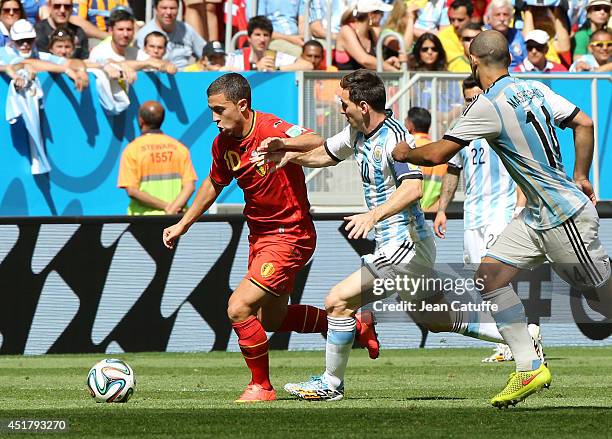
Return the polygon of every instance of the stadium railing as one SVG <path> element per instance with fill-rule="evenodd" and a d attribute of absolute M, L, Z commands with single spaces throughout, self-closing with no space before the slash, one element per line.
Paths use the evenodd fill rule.
<path fill-rule="evenodd" d="M 377 68 L 377 72 L 383 72 L 383 55 L 382 50 L 384 42 L 390 39 L 394 39 L 398 41 L 400 49 L 400 52 L 405 54 L 406 52 L 405 42 L 401 34 L 397 32 L 393 31 L 388 31 L 385 37 L 378 40 L 376 47 Z M 401 71 L 405 73 L 408 69 L 407 60 L 401 63 Z"/>
<path fill-rule="evenodd" d="M 298 73 L 298 120 L 301 125 L 311 128 L 324 137 L 332 136 L 343 129 L 346 124 L 346 118 L 340 113 L 335 94 L 339 81 L 347 72 L 327 72 L 313 71 Z M 364 208 L 364 203 L 361 180 L 353 159 L 350 158 L 331 168 L 320 168 L 306 171 L 306 179 L 311 203 L 317 211 L 360 209 Z M 389 95 L 393 96 L 402 86 L 406 76 L 400 73 L 380 73 Z M 402 115 L 406 113 L 407 109 L 405 100 L 395 101 L 391 108 L 398 119 L 402 119 Z"/>

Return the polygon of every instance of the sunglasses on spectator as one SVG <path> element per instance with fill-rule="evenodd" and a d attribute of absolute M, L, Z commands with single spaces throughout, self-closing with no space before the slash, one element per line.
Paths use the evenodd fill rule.
<path fill-rule="evenodd" d="M 420 52 L 425 53 L 429 51 L 435 52 L 438 53 L 438 49 L 435 47 L 421 47 Z"/>
<path fill-rule="evenodd" d="M 528 51 L 530 51 L 534 49 L 538 51 L 539 52 L 544 52 L 546 45 L 542 45 L 535 43 L 526 43 L 526 47 Z"/>
<path fill-rule="evenodd" d="M 34 43 L 35 39 L 33 38 L 28 38 L 26 39 L 14 40 L 15 45 L 20 46 L 24 44 L 25 43 L 32 45 Z"/>
<path fill-rule="evenodd" d="M 62 8 L 66 10 L 71 10 L 72 8 L 72 4 L 60 4 L 56 3 L 54 4 L 53 5 L 53 9 L 57 10 L 61 10 Z"/>
<path fill-rule="evenodd" d="M 597 5 L 595 6 L 590 7 L 592 8 L 588 8 L 589 11 L 598 12 L 603 10 L 604 12 L 609 13 L 610 13 L 610 8 L 609 6 L 601 5 Z"/>
<path fill-rule="evenodd" d="M 3 13 L 9 13 L 18 14 L 20 13 L 20 9 L 18 8 L 2 8 L 1 11 Z"/>
<path fill-rule="evenodd" d="M 607 48 L 611 46 L 612 46 L 612 42 L 611 40 L 608 40 L 604 41 L 595 41 L 590 43 L 591 46 L 598 47 Z"/>
<path fill-rule="evenodd" d="M 461 40 L 464 42 L 470 42 L 476 37 L 474 36 L 464 36 L 466 37 L 461 37 Z"/>

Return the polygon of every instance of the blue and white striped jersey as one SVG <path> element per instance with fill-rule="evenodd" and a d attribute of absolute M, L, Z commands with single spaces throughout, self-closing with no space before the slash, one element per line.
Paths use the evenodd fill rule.
<path fill-rule="evenodd" d="M 469 145 L 461 150 L 448 162 L 448 166 L 463 170 L 465 182 L 464 219 L 464 230 L 476 229 L 489 224 L 502 223 L 506 224 L 511 221 L 516 202 L 516 186 L 499 157 L 484 139 L 472 140 Z"/>
<path fill-rule="evenodd" d="M 505 75 L 500 78 L 466 108 L 454 127 L 443 137 L 467 147 L 471 141 L 480 138 L 485 138 L 498 155 L 512 177 L 528 198 L 524 217 L 526 224 L 537 230 L 547 230 L 565 222 L 589 201 L 587 197 L 565 172 L 561 159 L 560 148 L 553 123 L 563 130 L 580 110 L 564 98 L 551 91 L 546 85 L 534 80 L 522 80 Z"/>
<path fill-rule="evenodd" d="M 392 152 L 396 145 L 403 141 L 407 142 L 412 148 L 416 147 L 414 139 L 399 122 L 388 116 L 374 131 L 366 135 L 348 126 L 341 132 L 326 140 L 325 147 L 330 157 L 340 162 L 353 154 L 359 167 L 367 206 L 370 210 L 387 202 L 403 179 L 423 179 L 421 171 L 417 166 L 411 164 L 395 162 L 392 157 Z M 400 245 L 408 239 L 416 242 L 431 236 L 431 232 L 426 225 L 424 215 L 417 200 L 406 209 L 376 224 L 375 229 L 376 249 L 388 244 Z"/>

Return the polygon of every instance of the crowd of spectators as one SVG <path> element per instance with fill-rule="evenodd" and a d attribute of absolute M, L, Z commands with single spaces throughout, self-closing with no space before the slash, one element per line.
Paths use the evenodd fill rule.
<path fill-rule="evenodd" d="M 79 91 L 88 86 L 90 72 L 94 75 L 104 109 L 116 115 L 130 105 L 127 87 L 136 80 L 138 71 L 156 71 L 165 73 L 215 71 L 283 71 L 376 69 L 381 64 L 384 71 L 448 72 L 471 73 L 469 47 L 473 39 L 485 29 L 496 29 L 506 37 L 511 58 L 510 70 L 516 72 L 611 72 L 612 68 L 611 0 L 330 0 L 332 11 L 328 11 L 328 0 L 257 0 L 256 15 L 247 19 L 247 0 L 234 0 L 233 31 L 246 31 L 246 37 L 236 39 L 237 47 L 225 47 L 219 36 L 224 35 L 223 0 L 154 0 L 153 18 L 145 23 L 141 1 L 111 0 L 0 0 L 0 70 L 13 80 L 14 90 L 21 89 L 27 114 L 37 112 L 36 73 L 43 71 L 67 75 Z M 186 177 L 152 191 L 137 178 L 149 155 L 137 155 L 134 148 L 128 147 L 122 161 L 120 184 L 132 199 L 131 213 L 176 213 L 182 210 L 193 189 L 194 172 L 186 172 Z M 461 110 L 458 89 L 437 90 L 426 76 L 418 93 L 413 94 L 405 124 L 420 144 L 429 143 L 432 103 L 436 95 L 435 117 L 450 122 Z M 139 114 L 139 123 L 148 142 L 157 135 L 162 143 L 168 140 L 159 132 L 164 111 L 158 103 L 148 101 Z M 427 210 L 436 211 L 445 166 L 427 168 L 422 205 Z M 38 120 L 34 116 L 28 129 L 44 166 L 32 166 L 33 173 L 48 172 Z M 334 97 L 317 96 L 317 100 L 326 106 Z M 187 149 L 177 146 L 176 151 Z"/>
<path fill-rule="evenodd" d="M 219 0 L 154 0 L 153 18 L 148 22 L 137 20 L 130 7 L 140 3 L 123 0 L 0 0 L 0 52 L 3 65 L 30 59 L 40 59 L 78 71 L 93 65 L 101 67 L 133 79 L 136 70 L 156 70 L 172 73 L 179 71 L 238 71 L 353 70 L 359 68 L 375 69 L 377 65 L 377 44 L 381 38 L 384 71 L 399 71 L 403 66 L 416 71 L 445 71 L 466 73 L 470 71 L 468 50 L 471 40 L 484 29 L 496 29 L 507 37 L 512 60 L 511 70 L 518 72 L 611 71 L 612 40 L 608 26 L 610 22 L 611 0 L 421 0 L 332 0 L 331 23 L 328 23 L 328 0 L 257 0 L 256 15 L 246 20 L 246 1 L 235 1 L 237 30 L 246 30 L 248 35 L 237 47 L 226 47 L 219 41 L 223 31 L 223 9 Z M 21 20 L 32 24 L 34 30 L 17 32 L 24 40 L 14 40 L 10 29 Z M 81 60 L 83 64 L 67 63 L 44 54 L 50 54 L 66 60 Z M 332 66 L 325 63 L 327 50 L 332 50 Z M 330 31 L 333 47 L 328 48 L 325 41 Z M 304 41 L 306 27 L 312 39 Z M 28 40 L 35 42 L 28 51 Z"/>

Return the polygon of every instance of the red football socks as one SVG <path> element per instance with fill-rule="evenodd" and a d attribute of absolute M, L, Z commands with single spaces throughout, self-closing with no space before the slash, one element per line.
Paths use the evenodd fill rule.
<path fill-rule="evenodd" d="M 327 332 L 327 315 L 324 310 L 308 305 L 288 305 L 287 314 L 277 332 L 287 332 L 292 331 L 300 333 L 318 333 Z"/>
<path fill-rule="evenodd" d="M 269 346 L 267 336 L 261 324 L 257 318 L 253 316 L 242 322 L 231 324 L 238 337 L 239 341 L 239 345 L 247 365 L 251 371 L 252 375 L 252 379 L 251 384 L 258 384 L 268 390 L 272 389 L 269 377 L 269 359 L 268 352 Z"/>

